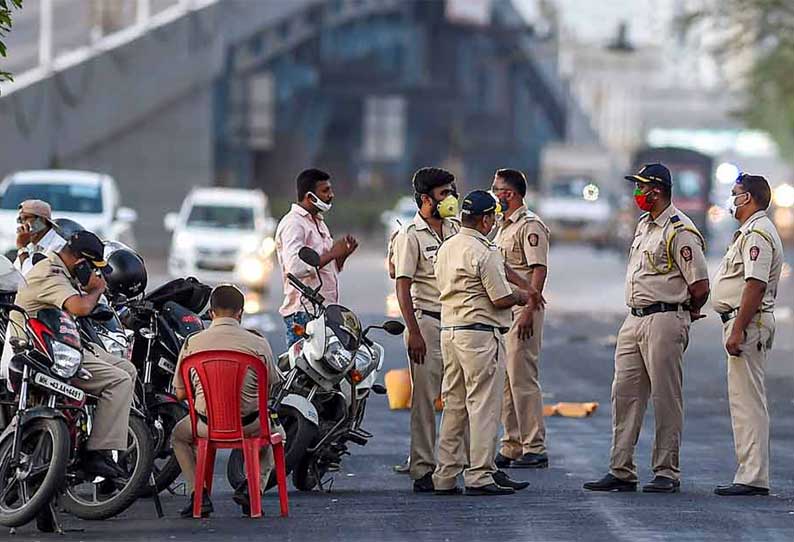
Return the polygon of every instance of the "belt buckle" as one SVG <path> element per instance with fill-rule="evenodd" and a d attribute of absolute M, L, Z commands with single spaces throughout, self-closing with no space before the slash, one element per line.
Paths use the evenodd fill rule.
<path fill-rule="evenodd" d="M 637 317 L 644 317 L 645 315 L 645 309 L 643 308 L 637 308 L 639 309 L 635 309 Z"/>

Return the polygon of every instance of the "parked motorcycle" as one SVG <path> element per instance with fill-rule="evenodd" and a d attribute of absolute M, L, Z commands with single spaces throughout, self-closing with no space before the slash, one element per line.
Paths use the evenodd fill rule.
<path fill-rule="evenodd" d="M 112 458 L 126 476 L 112 479 L 90 475 L 83 470 L 81 462 L 91 430 L 96 398 L 69 384 L 75 378 L 89 379 L 92 375 L 82 368 L 83 347 L 77 325 L 69 314 L 59 309 L 44 309 L 31 319 L 21 308 L 11 304 L 0 304 L 0 310 L 21 314 L 22 323 L 13 322 L 8 325 L 19 326 L 19 333 L 10 340 L 14 354 L 11 362 L 9 379 L 13 387 L 16 400 L 13 410 L 13 420 L 0 437 L 0 524 L 12 527 L 23 525 L 38 516 L 49 518 L 52 529 L 59 530 L 54 502 L 56 497 L 60 507 L 82 519 L 97 520 L 110 518 L 126 510 L 136 499 L 149 478 L 153 459 L 151 435 L 142 417 L 134 412 L 130 414 L 128 447 L 112 454 Z"/>
<path fill-rule="evenodd" d="M 302 260 L 316 269 L 321 284 L 313 290 L 293 275 L 288 274 L 288 280 L 300 292 L 312 319 L 302 331 L 303 338 L 292 346 L 278 361 L 282 384 L 272 400 L 271 410 L 276 413 L 287 434 L 286 447 L 287 462 L 294 465 L 292 474 L 293 486 L 304 491 L 326 487 L 325 474 L 339 469 L 342 456 L 348 454 L 348 442 L 364 446 L 373 435 L 362 428 L 368 398 L 371 392 L 385 395 L 386 389 L 376 382 L 384 357 L 384 348 L 367 337 L 371 329 L 382 329 L 393 336 L 402 334 L 405 326 L 397 321 L 387 321 L 381 326 L 371 326 L 363 330 L 359 318 L 349 309 L 337 304 L 326 304 L 320 292 L 322 281 L 319 275 L 319 254 L 305 246 L 298 254 Z M 245 480 L 241 454 L 232 453 L 227 468 L 227 477 L 234 488 Z M 267 487 L 275 485 L 272 475 Z"/>

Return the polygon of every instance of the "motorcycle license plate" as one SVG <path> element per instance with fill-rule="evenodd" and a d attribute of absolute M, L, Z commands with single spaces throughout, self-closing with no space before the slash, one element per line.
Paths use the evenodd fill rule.
<path fill-rule="evenodd" d="M 171 374 L 175 374 L 176 366 L 172 363 L 163 358 L 162 357 L 158 363 L 158 366 L 165 371 Z"/>
<path fill-rule="evenodd" d="M 37 373 L 34 378 L 34 382 L 39 385 L 46 388 L 59 393 L 76 401 L 81 402 L 85 399 L 85 393 L 81 390 L 56 379 L 50 377 L 42 373 Z"/>

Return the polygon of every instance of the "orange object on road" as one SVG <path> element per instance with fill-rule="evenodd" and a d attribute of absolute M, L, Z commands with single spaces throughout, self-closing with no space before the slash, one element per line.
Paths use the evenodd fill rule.
<path fill-rule="evenodd" d="M 408 409 L 411 405 L 411 398 L 412 386 L 409 369 L 405 368 L 388 371 L 385 375 L 384 380 L 387 391 L 387 395 L 390 409 L 393 410 Z"/>
<path fill-rule="evenodd" d="M 599 405 L 597 402 L 574 403 L 572 402 L 561 402 L 554 405 L 555 414 L 563 417 L 582 418 L 591 416 L 597 409 Z"/>

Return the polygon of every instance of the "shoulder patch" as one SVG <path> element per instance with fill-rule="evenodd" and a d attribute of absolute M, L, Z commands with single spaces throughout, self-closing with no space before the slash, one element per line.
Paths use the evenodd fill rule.
<path fill-rule="evenodd" d="M 691 261 L 693 258 L 693 254 L 692 250 L 690 246 L 686 245 L 687 246 L 683 246 L 680 250 L 680 253 L 683 260 L 687 262 Z"/>
<path fill-rule="evenodd" d="M 750 248 L 749 252 L 750 260 L 753 261 L 757 261 L 758 258 L 760 254 L 760 250 L 759 246 L 755 245 Z"/>
<path fill-rule="evenodd" d="M 539 244 L 539 237 L 537 233 L 531 233 L 528 238 L 529 244 L 533 247 L 537 247 Z"/>

